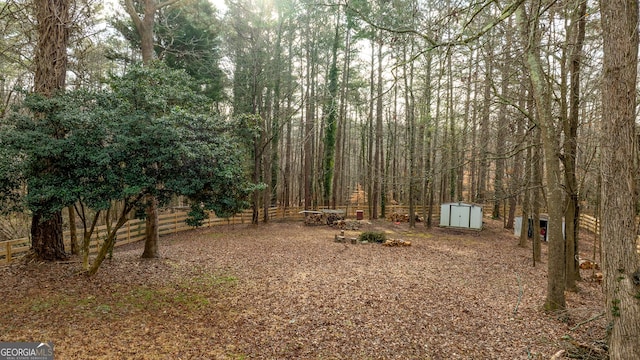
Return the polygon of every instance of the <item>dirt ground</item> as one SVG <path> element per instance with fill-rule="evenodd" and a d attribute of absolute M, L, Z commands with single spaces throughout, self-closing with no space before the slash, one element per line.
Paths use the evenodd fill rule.
<path fill-rule="evenodd" d="M 338 230 L 323 226 L 309 228 L 298 222 L 227 226 L 196 230 L 161 238 L 161 259 L 141 261 L 142 242 L 116 249 L 112 260 L 107 260 L 94 278 L 78 275 L 79 263 L 46 263 L 16 264 L 0 269 L 0 341 L 53 341 L 57 359 L 548 359 L 562 349 L 586 359 L 595 358 L 602 347 L 606 324 L 601 316 L 603 301 L 600 284 L 583 280 L 578 293 L 567 293 L 568 311 L 551 314 L 542 311 L 546 286 L 546 248 L 543 244 L 543 262 L 532 268 L 530 250 L 517 247 L 517 239 L 498 222 L 487 220 L 482 232 L 434 228 L 410 231 L 407 225 L 382 221 L 367 225 L 363 230 L 383 230 L 388 237 L 412 241 L 410 247 L 384 247 L 378 244 L 345 244 L 332 241 Z M 586 279 L 592 272 L 583 271 Z"/>

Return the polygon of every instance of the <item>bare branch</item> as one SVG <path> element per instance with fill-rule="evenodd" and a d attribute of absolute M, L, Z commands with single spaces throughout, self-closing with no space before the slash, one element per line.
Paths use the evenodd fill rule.
<path fill-rule="evenodd" d="M 416 57 L 424 53 L 440 47 L 446 47 L 466 45 L 475 41 L 484 35 L 496 26 L 511 16 L 522 4 L 525 0 L 515 0 L 504 8 L 499 16 L 487 24 L 474 34 L 466 37 L 461 33 L 454 37 L 455 40 L 441 42 L 424 33 L 412 28 L 393 28 L 384 26 L 376 23 L 364 14 L 347 3 L 342 5 L 355 13 L 364 21 L 376 29 L 398 34 L 411 34 L 416 35 L 427 41 L 430 46 L 421 52 Z M 470 20 L 465 26 L 469 26 Z"/>

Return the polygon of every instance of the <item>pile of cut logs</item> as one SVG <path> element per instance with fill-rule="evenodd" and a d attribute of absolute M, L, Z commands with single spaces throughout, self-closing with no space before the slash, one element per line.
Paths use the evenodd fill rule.
<path fill-rule="evenodd" d="M 344 216 L 338 214 L 332 213 L 330 213 L 326 215 L 326 221 L 327 225 L 334 226 L 337 221 L 344 221 Z"/>
<path fill-rule="evenodd" d="M 391 247 L 396 246 L 411 246 L 411 242 L 398 239 L 386 239 L 382 244 L 383 246 L 387 246 Z"/>
<path fill-rule="evenodd" d="M 409 222 L 409 215 L 407 214 L 402 214 L 395 212 L 388 217 L 388 221 L 395 222 Z M 423 221 L 422 217 L 418 216 L 419 215 L 414 215 L 415 217 L 415 221 L 417 222 L 421 222 Z"/>
<path fill-rule="evenodd" d="M 323 225 L 325 224 L 325 220 L 323 214 L 319 213 L 308 213 L 310 214 L 306 214 L 304 221 L 305 225 Z"/>
<path fill-rule="evenodd" d="M 359 230 L 361 226 L 361 225 L 360 221 L 354 220 L 338 220 L 334 222 L 332 226 L 339 228 L 337 229 L 346 230 Z"/>

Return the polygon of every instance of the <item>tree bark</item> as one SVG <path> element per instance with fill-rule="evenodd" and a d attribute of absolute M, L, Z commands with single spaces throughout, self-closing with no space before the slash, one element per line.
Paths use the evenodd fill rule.
<path fill-rule="evenodd" d="M 495 162 L 494 185 L 494 192 L 492 218 L 497 219 L 501 218 L 500 206 L 505 197 L 504 180 L 505 168 L 506 144 L 508 133 L 509 121 L 507 115 L 507 103 L 502 103 L 499 108 L 498 119 L 498 128 L 496 142 L 496 153 L 497 157 Z M 506 25 L 505 43 L 503 49 L 503 55 L 501 67 L 501 96 L 508 99 L 510 73 L 511 69 L 511 55 L 510 55 L 512 39 L 511 32 L 511 21 L 509 20 Z"/>
<path fill-rule="evenodd" d="M 540 129 L 536 128 L 533 142 L 533 146 L 531 162 L 531 181 L 532 187 L 530 192 L 532 204 L 532 239 L 533 265 L 541 261 L 541 239 L 540 216 L 540 209 L 542 205 L 542 198 L 543 194 L 542 187 L 542 171 L 541 150 Z"/>
<path fill-rule="evenodd" d="M 604 46 L 604 70 L 602 95 L 603 116 L 600 146 L 602 159 L 601 164 L 602 188 L 601 221 L 604 285 L 607 314 L 610 325 L 609 354 L 611 360 L 640 359 L 640 261 L 636 250 L 637 226 L 635 217 L 637 210 L 637 165 L 635 161 L 637 152 L 636 117 L 638 46 L 638 0 L 626 0 L 624 1 L 600 1 Z"/>
<path fill-rule="evenodd" d="M 144 251 L 143 250 L 142 258 L 154 258 L 158 257 L 158 242 L 157 240 L 159 235 L 158 232 L 158 210 L 157 208 L 158 204 L 157 200 L 155 196 L 147 196 L 146 215 L 146 222 L 145 233 L 146 235 Z"/>
<path fill-rule="evenodd" d="M 383 57 L 382 52 L 383 43 L 380 33 L 378 33 L 377 55 L 378 61 L 378 65 L 376 91 L 376 105 L 375 128 L 375 148 L 373 158 L 373 172 L 372 211 L 372 218 L 377 219 L 379 215 L 379 205 L 382 197 L 383 165 L 383 156 L 382 152 L 383 140 L 383 118 L 382 99 L 383 95 L 382 76 L 383 69 L 382 64 Z"/>
<path fill-rule="evenodd" d="M 64 260 L 68 258 L 64 250 L 62 227 L 62 215 L 59 211 L 46 217 L 37 213 L 33 215 L 31 228 L 32 248 L 38 259 L 51 261 L 58 260 Z"/>
<path fill-rule="evenodd" d="M 68 212 L 69 222 L 71 255 L 79 255 L 80 251 L 78 242 L 76 225 L 75 214 L 75 210 L 74 206 L 70 206 L 67 208 Z"/>
<path fill-rule="evenodd" d="M 538 24 L 540 12 L 545 4 L 538 3 L 531 11 L 535 20 L 531 21 L 525 14 L 524 6 L 520 6 L 518 12 L 522 25 L 527 28 L 528 42 L 525 54 L 525 63 L 529 71 L 536 108 L 538 114 L 544 152 L 545 173 L 548 190 L 548 211 L 549 215 L 547 232 L 548 248 L 548 279 L 545 309 L 552 311 L 564 309 L 566 304 L 564 294 L 565 286 L 565 247 L 562 228 L 563 216 L 564 211 L 562 173 L 560 167 L 560 158 L 559 137 L 553 117 L 551 105 L 551 93 L 542 64 L 540 49 L 540 30 Z"/>
<path fill-rule="evenodd" d="M 38 38 L 35 59 L 34 91 L 47 97 L 54 95 L 57 91 L 64 91 L 67 66 L 67 51 L 70 25 L 68 0 L 36 0 L 35 4 Z M 51 214 L 46 214 L 36 211 L 33 215 L 31 225 L 32 249 L 36 257 L 43 260 L 60 260 L 68 258 L 64 248 L 62 225 L 62 213 L 60 209 Z M 63 137 L 64 133 L 55 133 L 53 137 Z M 42 171 L 51 171 L 45 167 Z M 49 162 L 44 158 L 44 163 Z"/>
<path fill-rule="evenodd" d="M 578 137 L 577 133 L 579 122 L 580 90 L 580 76 L 582 56 L 582 48 L 585 37 L 587 0 L 577 0 L 576 9 L 571 13 L 569 64 L 570 87 L 569 96 L 569 113 L 564 125 L 564 154 L 563 159 L 566 189 L 567 193 L 567 203 L 565 212 L 566 256 L 566 289 L 577 292 L 577 286 L 576 282 L 580 280 L 579 263 L 577 257 L 578 252 L 579 218 L 580 212 L 578 183 L 576 172 L 578 151 L 577 151 Z"/>
<path fill-rule="evenodd" d="M 480 157 L 477 169 L 477 184 L 476 188 L 475 201 L 483 205 L 486 200 L 487 184 L 489 165 L 488 159 L 489 153 L 490 126 L 491 104 L 491 92 L 493 81 L 492 77 L 493 67 L 493 48 L 489 41 L 485 47 L 485 77 L 484 81 L 482 113 L 480 119 L 480 124 L 479 145 L 480 149 L 479 154 Z"/>

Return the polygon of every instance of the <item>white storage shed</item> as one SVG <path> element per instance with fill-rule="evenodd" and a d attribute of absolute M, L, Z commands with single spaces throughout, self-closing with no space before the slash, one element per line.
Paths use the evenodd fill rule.
<path fill-rule="evenodd" d="M 477 205 L 469 204 L 459 202 L 457 203 L 449 203 L 441 204 L 440 222 L 440 226 L 445 227 L 452 227 L 476 229 L 482 229 L 482 220 L 483 218 L 482 207 Z"/>

